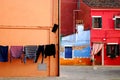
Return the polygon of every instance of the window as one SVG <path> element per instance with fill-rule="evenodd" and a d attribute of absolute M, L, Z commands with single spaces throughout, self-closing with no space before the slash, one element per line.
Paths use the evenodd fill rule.
<path fill-rule="evenodd" d="M 69 58 L 68 59 L 70 58 L 71 60 L 72 56 L 72 47 L 65 47 L 65 58 Z"/>
<path fill-rule="evenodd" d="M 120 30 L 120 18 L 116 18 L 115 21 L 115 28 L 119 28 Z"/>
<path fill-rule="evenodd" d="M 92 27 L 95 28 L 102 28 L 102 17 L 100 16 L 93 16 L 92 19 Z"/>
<path fill-rule="evenodd" d="M 106 47 L 107 51 L 107 56 L 111 58 L 115 58 L 120 55 L 120 45 L 116 44 L 107 44 L 107 49 Z"/>

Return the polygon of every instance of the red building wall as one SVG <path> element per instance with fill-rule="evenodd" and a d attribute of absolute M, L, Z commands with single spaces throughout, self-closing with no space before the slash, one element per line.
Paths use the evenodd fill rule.
<path fill-rule="evenodd" d="M 85 29 L 91 29 L 90 37 L 91 39 L 90 38 L 91 42 L 91 44 L 94 42 L 100 42 L 104 43 L 104 65 L 120 65 L 120 56 L 114 59 L 112 59 L 108 57 L 107 58 L 106 51 L 106 44 L 109 43 L 119 43 L 120 45 L 120 30 L 114 28 L 114 22 L 113 18 L 115 15 L 119 15 L 120 13 L 120 9 L 101 9 L 90 7 L 86 4 L 83 2 L 81 2 L 80 6 L 80 10 L 79 19 L 82 19 L 83 20 L 84 28 Z M 102 18 L 102 28 L 100 29 L 93 29 L 92 26 L 92 16 L 101 16 Z M 106 40 L 104 41 L 103 39 L 105 38 Z M 96 57 L 97 59 L 99 58 L 97 57 Z M 100 58 L 99 59 L 100 61 Z"/>
<path fill-rule="evenodd" d="M 82 20 L 83 20 L 84 28 L 84 30 L 90 29 L 91 23 L 91 18 L 90 11 L 91 13 L 90 8 L 91 7 L 88 7 L 85 3 L 81 2 L 80 6 L 79 19 Z"/>
<path fill-rule="evenodd" d="M 116 30 L 114 27 L 114 23 L 113 16 L 119 14 L 120 13 L 120 9 L 111 9 L 107 10 L 103 9 L 104 10 L 91 10 L 91 19 L 93 15 L 94 16 L 102 16 L 102 28 L 100 29 L 95 29 L 91 28 L 91 43 L 96 42 L 104 42 L 105 43 L 104 48 L 104 65 L 120 65 L 120 56 L 114 59 L 112 59 L 108 57 L 107 58 L 106 51 L 106 44 L 109 43 L 119 43 L 120 45 L 120 30 Z M 104 37 L 106 39 L 107 40 L 103 41 Z"/>
<path fill-rule="evenodd" d="M 64 35 L 68 35 L 74 33 L 75 29 L 75 27 L 73 23 L 73 16 L 74 18 L 73 14 L 73 10 L 76 10 L 77 8 L 77 0 L 61 0 L 61 6 L 60 13 L 61 11 L 60 16 L 60 20 L 61 30 L 61 34 Z"/>

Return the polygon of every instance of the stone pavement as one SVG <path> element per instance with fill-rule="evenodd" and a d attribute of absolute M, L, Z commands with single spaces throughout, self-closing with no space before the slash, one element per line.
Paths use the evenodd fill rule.
<path fill-rule="evenodd" d="M 61 77 L 63 77 L 67 80 L 120 80 L 120 67 L 115 67 L 111 66 L 109 67 L 103 66 L 105 67 L 99 66 L 94 66 L 96 67 L 90 66 L 63 66 L 65 67 L 61 67 Z"/>
<path fill-rule="evenodd" d="M 96 67 L 90 66 L 60 66 L 60 76 L 58 77 L 14 77 L 2 78 L 1 76 L 0 80 L 120 80 L 120 66 L 112 67 L 114 66 L 108 66 L 110 67 L 106 66 L 94 66 Z"/>

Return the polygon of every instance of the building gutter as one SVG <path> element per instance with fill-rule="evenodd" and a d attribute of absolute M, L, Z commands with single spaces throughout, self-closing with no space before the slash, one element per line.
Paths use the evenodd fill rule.
<path fill-rule="evenodd" d="M 116 11 L 120 10 L 120 8 L 91 8 L 91 11 Z"/>

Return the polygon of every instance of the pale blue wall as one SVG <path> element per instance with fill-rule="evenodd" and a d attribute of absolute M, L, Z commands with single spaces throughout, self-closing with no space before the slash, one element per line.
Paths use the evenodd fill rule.
<path fill-rule="evenodd" d="M 83 26 L 84 25 L 79 25 L 76 27 L 78 31 L 78 33 L 70 35 L 63 37 L 62 36 L 61 45 L 62 47 L 69 46 L 80 46 L 89 45 L 87 47 L 82 49 L 83 50 L 73 50 L 73 55 L 74 53 L 73 58 L 76 57 L 85 57 L 83 58 L 87 57 L 86 58 L 90 57 L 90 30 L 84 31 Z M 65 52 L 60 52 L 60 57 L 64 57 Z"/>

